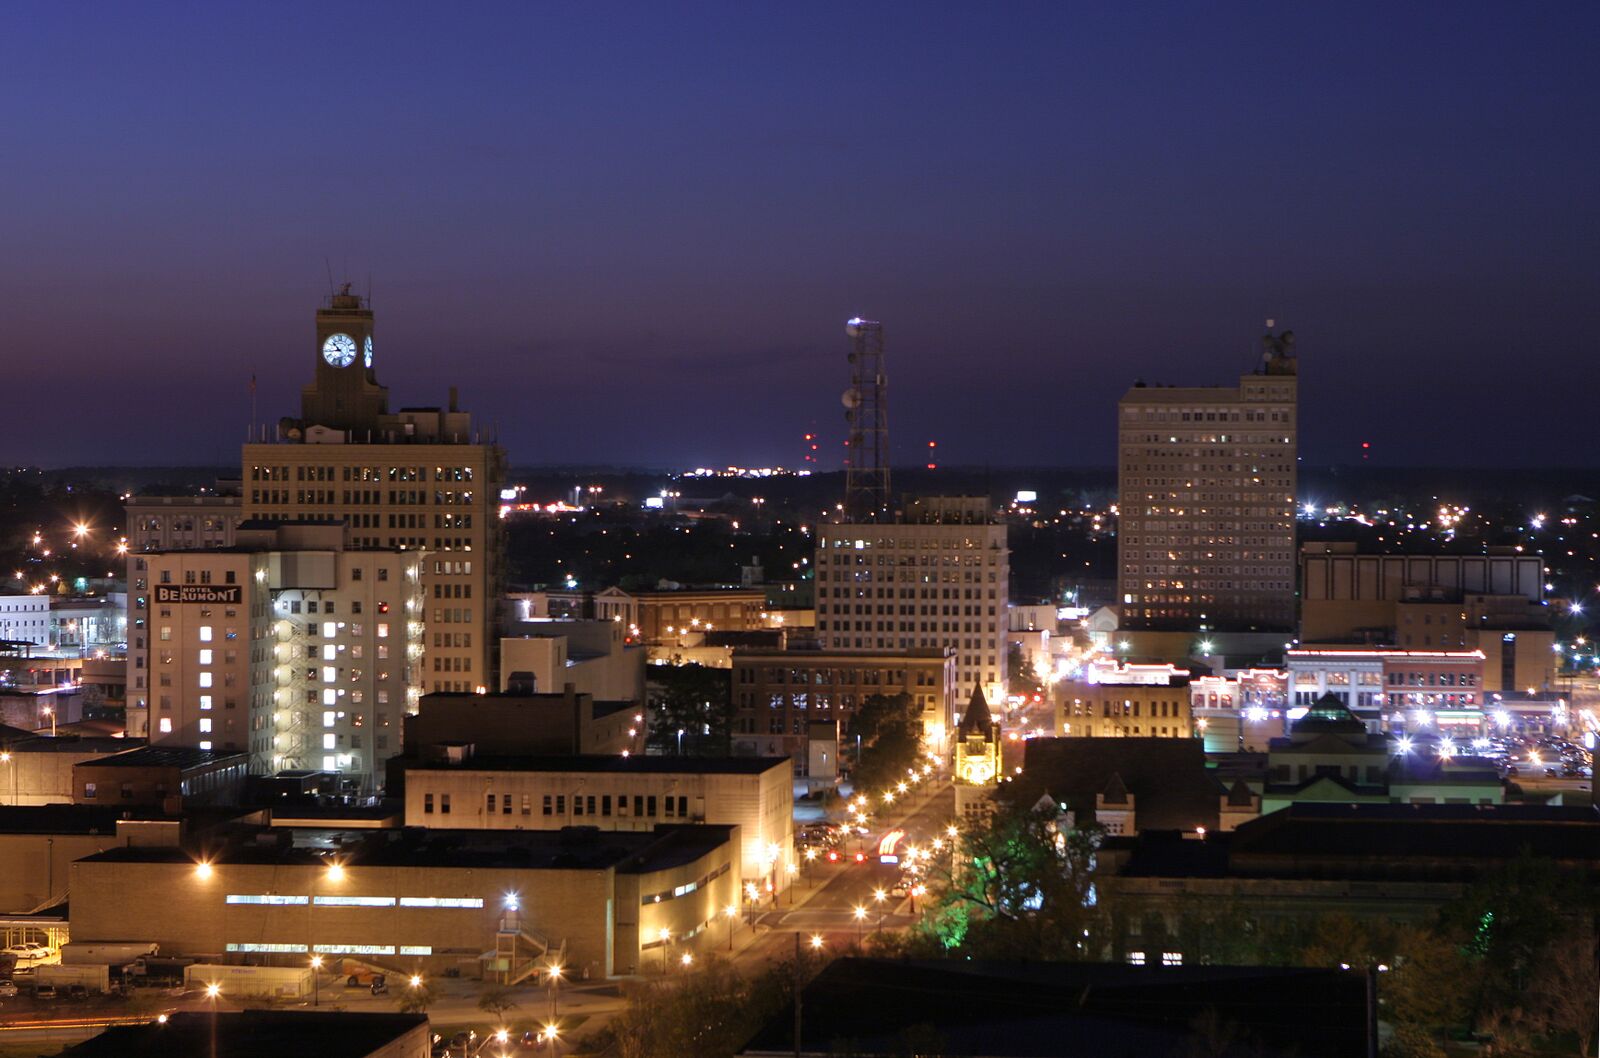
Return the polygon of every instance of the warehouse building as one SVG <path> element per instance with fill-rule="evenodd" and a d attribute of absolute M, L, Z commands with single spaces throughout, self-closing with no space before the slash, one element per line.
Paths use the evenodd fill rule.
<path fill-rule="evenodd" d="M 664 825 L 642 833 L 581 829 L 515 832 L 413 829 L 372 833 L 336 854 L 293 845 L 288 831 L 266 830 L 211 855 L 173 847 L 119 847 L 80 859 L 71 865 L 70 926 L 74 944 L 135 941 L 157 943 L 162 954 L 211 962 L 298 966 L 315 956 L 356 958 L 399 972 L 455 972 L 511 985 L 555 960 L 575 976 L 628 974 L 700 940 L 707 928 L 727 922 L 726 907 L 738 905 L 739 827 Z"/>

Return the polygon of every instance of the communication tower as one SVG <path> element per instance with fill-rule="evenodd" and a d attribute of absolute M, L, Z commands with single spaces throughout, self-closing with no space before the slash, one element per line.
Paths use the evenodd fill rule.
<path fill-rule="evenodd" d="M 873 521 L 888 514 L 889 502 L 889 461 L 887 405 L 887 379 L 884 363 L 882 323 L 857 317 L 847 321 L 846 332 L 850 340 L 848 359 L 851 366 L 851 384 L 842 397 L 849 430 L 846 455 L 845 517 L 848 522 Z"/>

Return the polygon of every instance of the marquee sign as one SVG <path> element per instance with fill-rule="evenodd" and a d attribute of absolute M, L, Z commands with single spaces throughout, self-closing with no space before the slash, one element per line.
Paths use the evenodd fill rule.
<path fill-rule="evenodd" d="M 242 600 L 242 586 L 182 585 L 157 585 L 155 599 L 159 603 L 239 604 Z"/>

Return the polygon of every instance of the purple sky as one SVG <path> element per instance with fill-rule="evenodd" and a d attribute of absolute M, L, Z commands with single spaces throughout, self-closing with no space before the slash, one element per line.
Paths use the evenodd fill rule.
<path fill-rule="evenodd" d="M 1109 464 L 1114 400 L 1131 381 L 1223 382 L 1252 365 L 1266 315 L 1298 331 L 1307 461 L 1353 460 L 1363 439 L 1383 464 L 1592 463 L 1588 392 L 1600 343 L 1600 90 L 1593 60 L 1600 4 L 902 4 L 10 4 L 0 7 L 0 375 L 0 463 L 235 462 L 249 412 L 248 378 L 257 373 L 262 419 L 293 413 L 313 362 L 312 313 L 328 289 L 324 262 L 375 296 L 378 371 L 397 404 L 440 403 L 454 381 L 465 406 L 498 425 L 513 462 L 794 463 L 814 422 L 836 463 L 846 374 L 843 320 L 857 312 L 886 321 L 894 451 L 907 462 L 933 437 L 946 463 Z"/>

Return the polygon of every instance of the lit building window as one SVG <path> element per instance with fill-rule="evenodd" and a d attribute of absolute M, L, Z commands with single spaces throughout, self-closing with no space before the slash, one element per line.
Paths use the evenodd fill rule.
<path fill-rule="evenodd" d="M 198 637 L 200 642 L 211 642 L 213 638 L 212 632 L 213 632 L 212 626 L 200 626 L 198 630 Z"/>
<path fill-rule="evenodd" d="M 159 732 L 164 734 L 172 732 L 172 720 L 168 717 L 163 717 L 159 719 Z"/>

